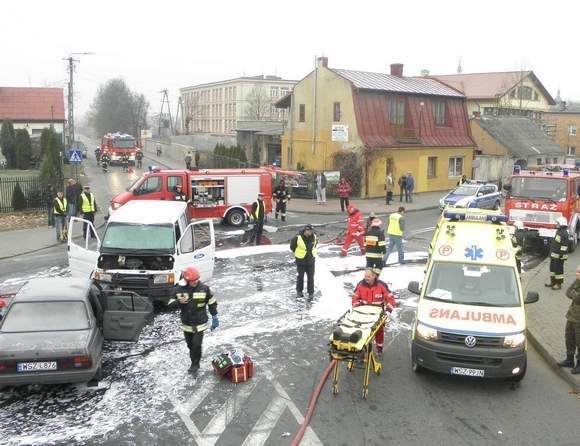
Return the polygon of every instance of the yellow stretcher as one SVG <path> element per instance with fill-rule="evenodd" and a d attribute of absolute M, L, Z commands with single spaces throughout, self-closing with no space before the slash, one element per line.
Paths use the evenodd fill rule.
<path fill-rule="evenodd" d="M 377 332 L 381 326 L 387 323 L 388 317 L 380 306 L 368 305 L 362 305 L 353 308 L 345 313 L 337 322 L 329 339 L 330 350 L 329 351 L 331 359 L 335 361 L 332 389 L 334 395 L 338 394 L 338 383 L 340 372 L 340 362 L 346 361 L 348 370 L 353 371 L 355 362 L 360 360 L 362 356 L 365 360 L 362 394 L 362 398 L 367 398 L 371 367 L 376 375 L 380 374 L 382 366 L 375 357 L 372 346 L 372 342 Z"/>

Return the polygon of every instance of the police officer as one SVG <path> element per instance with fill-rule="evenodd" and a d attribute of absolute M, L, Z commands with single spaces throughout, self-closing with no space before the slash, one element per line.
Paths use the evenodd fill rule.
<path fill-rule="evenodd" d="M 310 299 L 313 297 L 314 291 L 315 260 L 317 255 L 317 238 L 312 225 L 307 224 L 302 231 L 293 238 L 290 243 L 290 250 L 294 253 L 297 270 L 296 292 L 299 297 L 303 297 L 304 277 L 305 273 L 307 277 L 307 291 Z"/>
<path fill-rule="evenodd" d="M 523 223 L 520 221 L 515 221 L 514 224 L 515 230 L 511 237 L 512 246 L 514 250 L 514 255 L 518 271 L 521 275 L 521 263 L 523 252 L 523 241 L 521 242 L 524 230 Z"/>
<path fill-rule="evenodd" d="M 210 327 L 211 332 L 219 326 L 219 322 L 217 310 L 217 302 L 209 287 L 200 281 L 200 275 L 197 269 L 193 267 L 189 267 L 182 271 L 183 278 L 179 283 L 175 290 L 175 296 L 180 305 L 181 321 L 185 339 L 189 352 L 191 361 L 191 365 L 188 370 L 192 374 L 196 375 L 200 367 L 200 361 L 202 354 L 202 345 L 204 332 L 208 329 L 208 322 L 207 309 L 213 318 Z"/>
<path fill-rule="evenodd" d="M 275 219 L 278 219 L 278 214 L 281 213 L 281 220 L 283 223 L 286 219 L 286 211 L 287 201 L 290 201 L 291 197 L 290 192 L 285 187 L 285 181 L 282 179 L 279 184 L 274 190 L 273 195 L 276 204 L 275 211 Z"/>
<path fill-rule="evenodd" d="M 261 244 L 265 214 L 264 193 L 260 192 L 259 191 L 257 199 L 252 205 L 252 210 L 251 215 L 254 223 L 254 227 L 250 243 L 255 239 L 255 244 L 256 246 Z"/>
<path fill-rule="evenodd" d="M 567 225 L 567 219 L 562 216 L 557 218 L 556 222 L 558 226 L 555 236 L 552 239 L 550 245 L 550 283 L 545 283 L 545 287 L 549 287 L 553 290 L 560 290 L 564 279 L 564 263 L 567 258 L 569 239 Z"/>
<path fill-rule="evenodd" d="M 94 194 L 90 190 L 90 186 L 85 184 L 84 189 L 79 198 L 79 207 L 82 214 L 82 218 L 94 224 L 94 216 L 97 210 L 97 206 Z M 83 223 L 83 234 L 85 239 L 87 238 L 89 227 L 88 223 Z M 92 229 L 90 235 L 93 240 L 96 236 Z"/>
<path fill-rule="evenodd" d="M 396 246 L 398 253 L 398 260 L 400 264 L 404 264 L 403 237 L 404 229 L 404 219 L 405 207 L 400 206 L 397 212 L 390 214 L 387 232 L 389 236 L 389 242 L 384 259 L 384 263 L 386 264 L 391 251 Z"/>
<path fill-rule="evenodd" d="M 384 232 L 381 228 L 382 223 L 379 218 L 374 218 L 372 221 L 364 239 L 366 254 L 366 266 L 372 268 L 378 269 L 380 271 L 383 267 L 383 256 L 386 251 L 386 244 Z"/>

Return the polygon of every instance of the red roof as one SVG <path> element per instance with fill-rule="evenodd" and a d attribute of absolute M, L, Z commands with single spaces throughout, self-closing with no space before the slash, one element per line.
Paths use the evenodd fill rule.
<path fill-rule="evenodd" d="M 25 121 L 65 121 L 64 98 L 63 88 L 31 88 L 9 87 L 0 87 L 0 120 Z"/>

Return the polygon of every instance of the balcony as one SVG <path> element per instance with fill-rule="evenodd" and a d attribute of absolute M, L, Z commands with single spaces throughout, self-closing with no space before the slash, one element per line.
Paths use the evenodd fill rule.
<path fill-rule="evenodd" d="M 418 134 L 416 129 L 409 128 L 405 128 L 401 126 L 392 126 L 393 135 L 398 143 L 405 144 L 420 144 L 421 140 Z"/>

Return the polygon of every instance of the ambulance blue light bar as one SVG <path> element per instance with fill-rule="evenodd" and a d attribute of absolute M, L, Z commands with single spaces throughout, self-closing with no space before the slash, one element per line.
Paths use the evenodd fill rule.
<path fill-rule="evenodd" d="M 160 171 L 161 169 L 157 166 L 153 165 L 149 165 L 151 166 L 148 166 L 148 171 L 151 173 L 155 173 Z"/>
<path fill-rule="evenodd" d="M 485 214 L 464 212 L 446 211 L 444 213 L 444 218 L 455 220 L 476 221 L 502 222 L 507 222 L 509 218 L 505 215 L 491 214 Z"/>
<path fill-rule="evenodd" d="M 564 168 L 562 171 L 562 173 L 564 177 L 568 177 L 570 172 L 569 168 Z"/>

